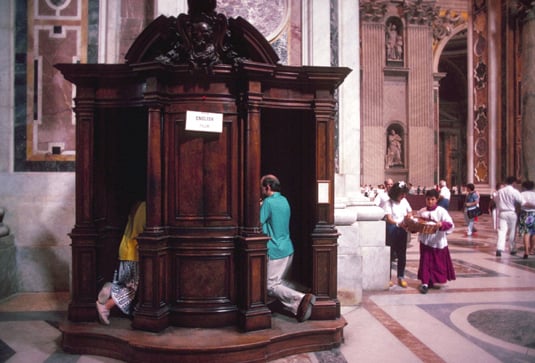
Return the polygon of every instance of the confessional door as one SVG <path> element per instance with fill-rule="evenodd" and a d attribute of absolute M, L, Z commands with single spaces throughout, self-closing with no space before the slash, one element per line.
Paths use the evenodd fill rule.
<path fill-rule="evenodd" d="M 280 179 L 281 185 L 281 193 L 287 197 L 291 207 L 291 220 L 290 231 L 295 251 L 290 278 L 306 287 L 311 287 L 312 264 L 311 247 L 311 234 L 313 230 L 314 213 L 316 204 L 315 181 L 315 120 L 311 111 L 307 110 L 263 109 L 261 116 L 261 175 L 272 173 Z"/>
<path fill-rule="evenodd" d="M 98 109 L 93 128 L 94 138 L 94 222 L 98 229 L 100 237 L 96 244 L 97 252 L 96 265 L 98 289 L 104 283 L 112 279 L 114 271 L 118 266 L 118 255 L 119 243 L 126 224 L 130 209 L 137 200 L 146 200 L 147 170 L 147 112 L 145 107 L 130 107 L 128 108 L 106 108 Z"/>

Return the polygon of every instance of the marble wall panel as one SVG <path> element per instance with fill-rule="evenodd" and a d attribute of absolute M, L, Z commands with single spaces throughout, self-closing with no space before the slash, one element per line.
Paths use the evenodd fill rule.
<path fill-rule="evenodd" d="M 258 29 L 271 44 L 278 55 L 282 64 L 288 64 L 288 51 L 289 35 L 293 34 L 295 38 L 295 32 L 290 33 L 290 19 L 296 19 L 291 17 L 291 11 L 295 10 L 294 5 L 290 9 L 289 0 L 275 0 L 268 2 L 260 2 L 253 0 L 223 0 L 218 2 L 217 12 L 225 14 L 229 18 L 233 18 L 242 17 Z"/>
<path fill-rule="evenodd" d="M 58 0 L 53 2 L 45 0 L 39 0 L 30 2 L 17 2 L 16 12 L 15 63 L 15 171 L 48 171 L 73 170 L 75 157 L 75 127 L 72 106 L 73 88 L 54 67 L 55 63 L 85 62 L 87 51 L 87 0 Z"/>
<path fill-rule="evenodd" d="M 42 247 L 18 247 L 16 254 L 18 278 L 18 292 L 24 292 L 66 291 L 70 291 L 71 250 L 70 246 L 46 246 Z"/>
<path fill-rule="evenodd" d="M 33 82 L 30 86 L 34 96 L 29 103 L 32 113 L 29 121 L 32 132 L 29 132 L 28 149 L 28 158 L 33 159 L 41 159 L 43 154 L 65 155 L 74 154 L 75 146 L 75 132 L 74 117 L 72 109 L 73 86 L 63 78 L 59 72 L 52 66 L 57 63 L 71 63 L 78 60 L 78 53 L 81 35 L 79 27 L 48 25 L 36 25 L 33 29 L 34 37 L 33 64 L 28 66 L 33 75 Z M 58 152 L 53 146 L 60 147 Z"/>
<path fill-rule="evenodd" d="M 29 173 L 0 173 L 0 200 L 6 212 L 3 222 L 8 226 L 15 240 L 17 272 L 17 285 L 19 291 L 66 291 L 70 280 L 69 271 L 71 260 L 70 239 L 68 235 L 75 223 L 75 177 L 74 173 L 51 173 L 47 172 Z"/>
<path fill-rule="evenodd" d="M 226 15 L 226 16 L 235 18 L 240 16 L 252 24 L 265 36 L 268 41 L 272 42 L 278 38 L 281 34 L 287 30 L 290 15 L 289 0 L 274 0 L 267 2 L 260 2 L 256 0 L 219 0 L 217 11 Z"/>
<path fill-rule="evenodd" d="M 14 242 L 14 236 L 11 234 L 0 238 L 0 300 L 4 299 L 17 291 L 17 277 L 16 252 Z"/>

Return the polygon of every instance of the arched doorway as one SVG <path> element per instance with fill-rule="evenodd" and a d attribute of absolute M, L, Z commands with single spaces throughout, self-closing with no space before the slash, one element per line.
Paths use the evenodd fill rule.
<path fill-rule="evenodd" d="M 451 36 L 444 45 L 438 61 L 438 71 L 445 76 L 440 80 L 439 95 L 439 171 L 439 179 L 445 179 L 448 185 L 459 191 L 461 186 L 467 181 L 467 115 L 468 90 L 467 69 L 467 30 L 463 29 Z"/>

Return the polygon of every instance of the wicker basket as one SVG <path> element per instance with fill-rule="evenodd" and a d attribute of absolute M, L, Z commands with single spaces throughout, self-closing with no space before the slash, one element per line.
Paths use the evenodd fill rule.
<path fill-rule="evenodd" d="M 412 233 L 417 233 L 432 234 L 436 232 L 439 228 L 438 224 L 435 222 L 416 217 L 407 217 L 404 221 L 408 231 Z"/>

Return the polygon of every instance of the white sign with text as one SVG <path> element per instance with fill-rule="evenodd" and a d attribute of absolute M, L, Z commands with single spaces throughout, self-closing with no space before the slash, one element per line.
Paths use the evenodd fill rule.
<path fill-rule="evenodd" d="M 219 113 L 214 113 L 191 111 L 187 111 L 186 116 L 186 130 L 191 131 L 211 132 L 218 133 L 222 133 L 223 119 L 223 114 Z"/>

